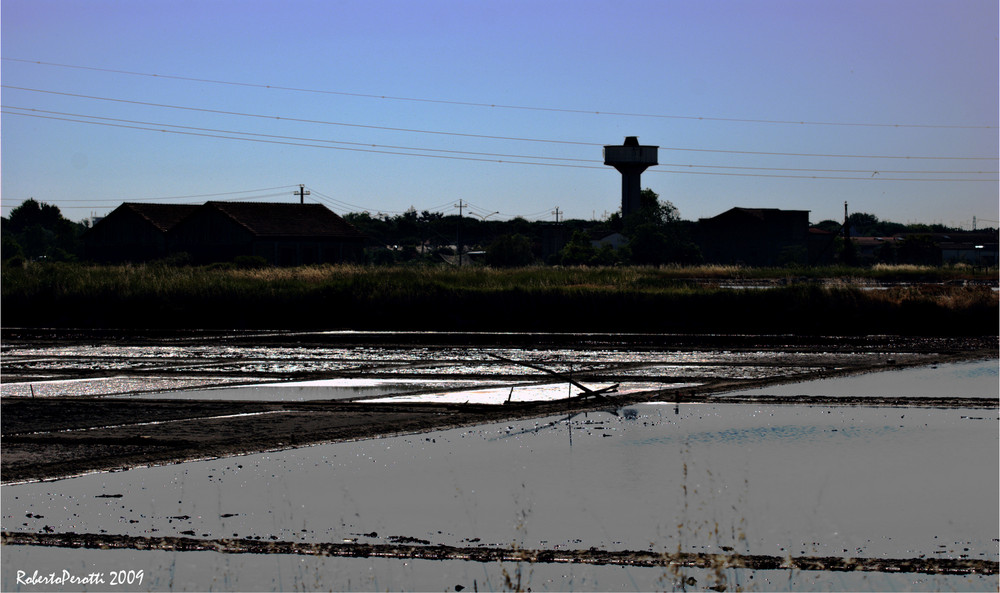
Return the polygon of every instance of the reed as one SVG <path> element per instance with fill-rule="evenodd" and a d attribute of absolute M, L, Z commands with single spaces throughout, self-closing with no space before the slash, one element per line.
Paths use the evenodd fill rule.
<path fill-rule="evenodd" d="M 998 324 L 997 293 L 984 286 L 914 285 L 864 291 L 866 280 L 891 278 L 909 282 L 937 274 L 936 270 L 913 267 L 866 271 L 872 276 L 836 275 L 837 270 L 821 269 L 790 275 L 788 269 L 753 269 L 722 266 L 492 269 L 488 268 L 320 266 L 249 269 L 147 265 L 101 266 L 37 263 L 2 269 L 3 326 L 175 329 L 200 328 L 351 329 L 519 331 L 727 332 L 866 334 L 881 333 L 991 335 Z M 749 282 L 750 288 L 731 288 L 735 280 Z"/>

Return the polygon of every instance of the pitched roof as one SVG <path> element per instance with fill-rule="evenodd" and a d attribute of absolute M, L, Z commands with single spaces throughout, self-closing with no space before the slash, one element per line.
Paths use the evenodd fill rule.
<path fill-rule="evenodd" d="M 124 208 L 131 211 L 147 221 L 161 231 L 167 232 L 182 219 L 200 207 L 199 205 L 187 204 L 152 204 L 130 203 L 125 202 L 118 209 Z"/>
<path fill-rule="evenodd" d="M 297 236 L 351 238 L 362 239 L 363 235 L 339 216 L 320 204 L 270 203 L 235 202 L 208 202 L 202 207 L 212 208 L 222 213 L 257 236 Z"/>
<path fill-rule="evenodd" d="M 752 208 L 734 207 L 722 213 L 710 218 L 699 220 L 706 221 L 711 221 L 731 219 L 736 217 L 747 218 L 752 218 L 761 221 L 771 218 L 806 214 L 807 217 L 810 211 L 806 210 L 786 210 L 774 208 Z"/>

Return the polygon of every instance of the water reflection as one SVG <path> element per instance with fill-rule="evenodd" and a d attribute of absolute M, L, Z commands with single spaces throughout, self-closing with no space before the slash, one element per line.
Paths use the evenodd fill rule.
<path fill-rule="evenodd" d="M 412 542 L 472 547 L 728 552 L 782 556 L 999 559 L 996 525 L 1000 522 L 1000 441 L 996 413 L 984 410 L 719 404 L 666 403 L 636 404 L 624 409 L 514 421 L 463 428 L 85 476 L 52 482 L 3 486 L 1 523 L 4 531 L 62 532 L 319 542 Z M 97 566 L 129 561 L 132 568 L 146 567 L 160 589 L 182 577 L 197 590 L 222 582 L 235 588 L 417 589 L 504 588 L 502 567 L 455 560 L 446 562 L 174 553 L 8 547 L 2 557 L 5 590 L 14 571 L 36 560 L 40 566 Z M 773 589 L 995 589 L 996 578 L 785 571 L 726 571 L 729 587 Z M 508 577 L 523 568 L 524 584 L 535 589 L 659 589 L 677 586 L 678 573 L 660 569 L 540 565 L 506 567 Z M 954 395 L 979 394 L 985 379 L 995 396 L 997 383 L 988 363 L 897 371 L 854 377 L 859 393 L 885 390 L 903 376 L 919 394 L 919 380 L 947 384 Z M 710 571 L 687 570 L 680 576 L 696 578 L 694 589 L 713 583 Z"/>
<path fill-rule="evenodd" d="M 452 380 L 448 381 L 394 379 L 356 379 L 343 378 L 322 380 L 273 383 L 246 386 L 159 392 L 128 396 L 141 399 L 223 400 L 228 401 L 303 401 L 356 399 L 419 391 L 423 392 L 436 389 L 450 389 L 479 383 L 475 381 Z"/>
<path fill-rule="evenodd" d="M 731 392 L 730 395 L 783 395 L 850 396 L 858 397 L 871 396 L 910 397 L 951 397 L 997 399 L 1000 382 L 997 359 L 908 368 L 856 376 L 817 380 L 755 389 L 744 389 Z"/>

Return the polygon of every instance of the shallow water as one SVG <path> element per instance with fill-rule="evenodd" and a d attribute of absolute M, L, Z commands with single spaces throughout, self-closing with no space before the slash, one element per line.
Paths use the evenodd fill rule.
<path fill-rule="evenodd" d="M 756 389 L 744 389 L 731 392 L 727 395 L 759 395 L 763 394 L 778 395 L 844 396 L 935 397 L 953 397 L 995 399 L 999 397 L 1000 373 L 997 359 L 908 368 L 856 376 L 816 380 Z"/>
<path fill-rule="evenodd" d="M 845 408 L 833 410 L 798 406 L 682 405 L 634 405 L 620 415 L 595 413 L 434 432 L 429 434 L 314 446 L 280 452 L 84 476 L 55 482 L 3 486 L 3 528 L 9 530 L 201 536 L 215 538 L 254 535 L 301 541 L 340 541 L 369 533 L 414 538 L 437 544 L 463 546 L 474 540 L 486 545 L 579 548 L 720 551 L 723 545 L 748 553 L 912 557 L 921 553 L 996 559 L 998 438 L 997 420 L 959 410 Z"/>
<path fill-rule="evenodd" d="M 734 591 L 996 591 L 997 577 L 976 575 L 968 576 L 850 572 L 728 569 L 718 572 L 706 569 L 498 562 L 480 563 L 457 560 L 403 560 L 379 558 L 316 557 L 275 554 L 222 554 L 214 552 L 184 552 L 121 550 L 72 550 L 72 561 L 66 559 L 67 550 L 24 546 L 9 546 L 4 549 L 5 570 L 0 584 L 5 591 L 47 589 L 43 587 L 17 587 L 17 570 L 44 575 L 68 570 L 74 575 L 84 576 L 92 572 L 102 573 L 107 582 L 112 571 L 143 571 L 143 582 L 132 586 L 78 586 L 73 590 L 100 591 L 180 590 L 185 591 L 304 591 L 321 590 L 344 591 L 511 591 L 520 580 L 522 590 L 547 591 L 698 591 L 721 584 Z"/>
<path fill-rule="evenodd" d="M 413 402 L 432 403 L 470 403 L 499 405 L 509 401 L 513 403 L 551 401 L 577 397 L 585 393 L 577 386 L 569 383 L 554 383 L 550 384 L 510 385 L 470 390 L 449 391 L 440 393 L 415 394 L 366 400 L 370 403 L 409 403 Z M 616 396 L 647 391 L 677 389 L 699 385 L 695 383 L 630 383 L 617 384 L 613 391 L 602 392 L 604 396 L 612 399 Z M 608 384 L 592 384 L 586 386 L 593 391 L 615 387 Z"/>
<path fill-rule="evenodd" d="M 179 378 L 151 377 L 104 377 L 86 379 L 6 383 L 0 384 L 0 393 L 4 397 L 35 397 L 96 396 L 131 394 L 137 394 L 148 391 L 189 389 L 206 385 L 241 381 L 236 378 L 214 378 L 207 380 L 203 377 L 183 377 Z"/>
<path fill-rule="evenodd" d="M 58 532 L 322 542 L 381 543 L 418 540 L 429 544 L 533 548 L 721 552 L 790 556 L 971 558 L 997 561 L 1000 488 L 1000 435 L 996 410 L 713 404 L 677 405 L 667 402 L 482 426 L 91 475 L 52 482 L 2 486 L 2 526 L 5 531 Z M 189 582 L 192 589 L 233 588 L 257 590 L 277 588 L 393 589 L 503 588 L 503 572 L 518 569 L 532 590 L 677 589 L 676 573 L 663 569 L 411 561 L 126 551 L 117 553 L 7 545 L 2 558 L 5 590 L 14 572 L 38 562 L 83 569 L 145 568 L 156 590 Z M 817 589 L 996 590 L 997 578 L 786 571 L 726 571 L 728 583 L 759 590 Z M 854 376 L 865 392 L 894 383 L 904 372 L 949 384 L 954 394 L 980 393 L 982 373 L 967 365 L 941 365 L 935 368 Z M 706 571 L 682 570 L 703 585 L 718 577 Z"/>
<path fill-rule="evenodd" d="M 107 379 L 97 379 L 87 391 L 68 381 L 55 381 L 76 372 L 138 374 L 156 381 L 161 374 L 183 374 L 187 378 L 202 377 L 202 383 L 257 382 L 299 377 L 305 374 L 338 375 L 347 378 L 491 378 L 544 378 L 541 371 L 499 361 L 490 355 L 538 363 L 561 373 L 584 373 L 592 377 L 635 377 L 639 380 L 651 378 L 682 381 L 718 378 L 745 378 L 790 377 L 824 367 L 855 364 L 878 364 L 890 356 L 900 363 L 923 360 L 927 355 L 915 353 L 871 352 L 777 352 L 773 350 L 666 350 L 587 348 L 491 348 L 359 346 L 319 347 L 219 345 L 196 341 L 188 344 L 135 346 L 114 345 L 5 346 L 2 361 L 4 374 L 24 377 L 19 386 L 1 385 L 2 396 L 29 396 L 30 384 L 44 384 L 49 395 L 101 395 L 109 393 Z M 166 386 L 128 388 L 124 392 L 168 390 Z"/>
<path fill-rule="evenodd" d="M 393 379 L 346 379 L 327 379 L 311 381 L 297 381 L 233 387 L 155 392 L 129 396 L 138 399 L 176 399 L 242 401 L 308 401 L 356 399 L 439 389 L 456 388 L 481 382 L 456 380 L 445 381 Z"/>

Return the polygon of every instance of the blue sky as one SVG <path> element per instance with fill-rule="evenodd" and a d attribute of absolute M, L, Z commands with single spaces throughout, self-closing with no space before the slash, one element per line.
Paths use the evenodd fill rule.
<path fill-rule="evenodd" d="M 212 199 L 292 201 L 299 183 L 336 212 L 398 213 L 410 209 L 455 213 L 460 199 L 473 215 L 553 221 L 557 206 L 563 218 L 602 218 L 620 208 L 620 174 L 602 164 L 602 144 L 620 144 L 628 134 L 659 147 L 659 165 L 644 172 L 641 183 L 678 207 L 684 219 L 708 218 L 735 206 L 811 210 L 810 221 L 842 218 L 844 206 L 898 222 L 938 222 L 955 226 L 998 225 L 998 6 L 995 0 L 732 1 L 612 0 L 445 1 L 5 0 L 0 4 L 2 203 L 4 216 L 28 197 L 57 205 L 72 220 L 105 214 L 124 201 L 199 203 Z"/>

